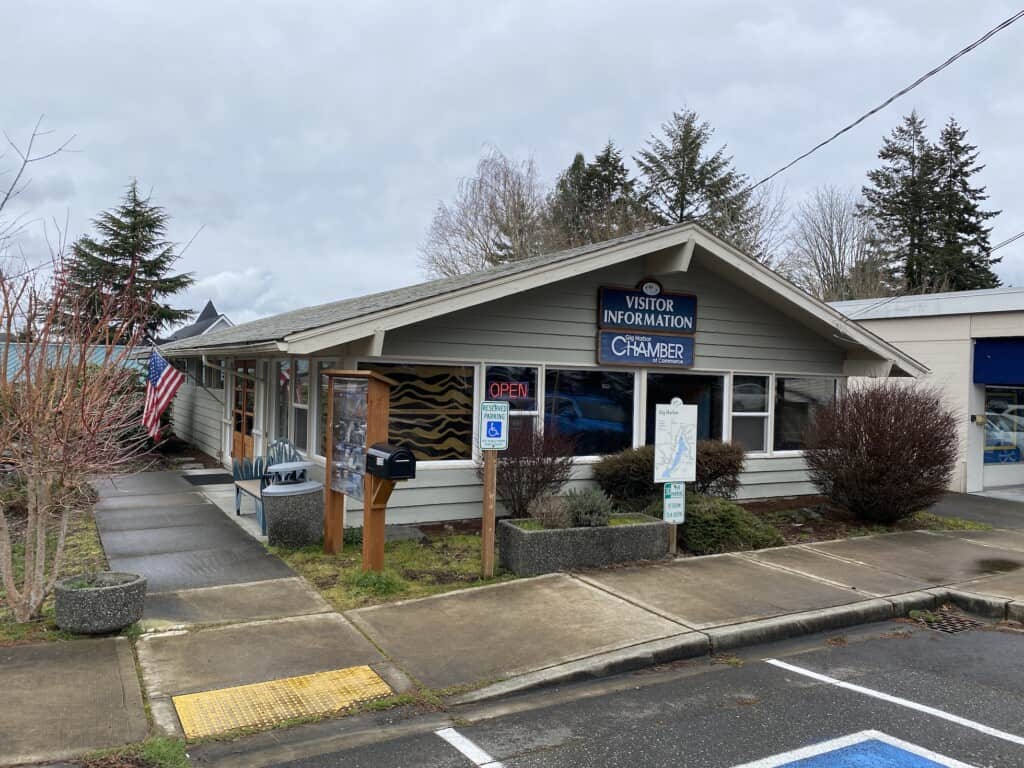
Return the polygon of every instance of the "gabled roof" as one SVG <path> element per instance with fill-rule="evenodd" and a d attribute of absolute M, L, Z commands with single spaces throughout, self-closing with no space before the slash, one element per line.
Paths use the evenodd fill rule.
<path fill-rule="evenodd" d="M 216 329 L 219 324 L 228 327 L 233 325 L 226 315 L 219 314 L 211 300 L 209 300 L 194 323 L 179 329 L 160 343 L 167 344 L 189 338 L 201 336 Z"/>
<path fill-rule="evenodd" d="M 830 305 L 847 316 L 857 320 L 866 320 L 996 313 L 1001 312 L 1024 311 L 1024 287 L 1004 287 L 998 288 L 869 299 L 834 302 Z"/>
<path fill-rule="evenodd" d="M 728 280 L 768 301 L 793 319 L 813 329 L 855 357 L 893 362 L 893 375 L 920 375 L 929 370 L 912 358 L 696 224 L 688 223 L 644 231 L 607 241 L 515 262 L 476 272 L 316 306 L 299 309 L 165 345 L 160 351 L 169 356 L 262 352 L 305 355 L 431 318 L 477 305 L 633 259 L 669 253 L 664 271 L 685 270 L 696 248 L 700 249 L 702 263 Z"/>

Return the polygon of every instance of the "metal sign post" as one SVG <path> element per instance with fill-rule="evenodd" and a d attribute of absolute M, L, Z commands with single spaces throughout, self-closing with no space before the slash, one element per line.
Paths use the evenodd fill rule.
<path fill-rule="evenodd" d="M 481 420 L 480 446 L 483 454 L 484 477 L 483 482 L 483 507 L 481 537 L 481 575 L 484 579 L 493 577 L 494 571 L 497 457 L 497 452 L 507 450 L 508 446 L 509 414 L 510 404 L 505 401 L 483 401 L 481 405 Z"/>
<path fill-rule="evenodd" d="M 663 496 L 663 519 L 670 524 L 669 552 L 675 555 L 677 547 L 677 526 L 685 521 L 685 482 L 694 482 L 696 474 L 697 406 L 683 404 L 681 399 L 675 397 L 670 404 L 657 404 L 655 414 L 654 483 L 664 483 Z"/>

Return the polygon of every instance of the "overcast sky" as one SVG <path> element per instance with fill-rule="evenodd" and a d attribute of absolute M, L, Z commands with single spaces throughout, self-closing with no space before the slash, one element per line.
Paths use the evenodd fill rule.
<path fill-rule="evenodd" d="M 0 56 L 4 78 L 0 125 L 13 138 L 25 137 L 41 113 L 55 140 L 75 133 L 74 150 L 37 166 L 20 204 L 37 217 L 68 218 L 72 237 L 84 232 L 95 213 L 116 204 L 132 176 L 172 215 L 171 237 L 182 242 L 203 228 L 179 264 L 198 279 L 182 303 L 198 310 L 208 297 L 235 321 L 420 281 L 417 250 L 439 200 L 449 198 L 489 144 L 518 159 L 532 155 L 548 181 L 581 150 L 591 157 L 610 137 L 631 156 L 676 108 L 691 107 L 716 128 L 715 142 L 727 144 L 738 169 L 759 179 L 908 83 L 1017 10 L 1006 2 L 623 2 L 496 3 L 484 2 L 192 2 L 6 0 Z M 1004 211 L 994 222 L 993 244 L 1024 229 L 1024 56 L 1023 20 L 783 176 L 791 207 L 818 184 L 860 188 L 884 135 L 913 107 L 926 119 L 933 134 L 954 114 L 980 148 L 991 207 Z M 999 273 L 1006 284 L 1024 285 L 1024 239 L 1004 249 Z M 36 226 L 25 234 L 25 250 L 38 253 L 43 238 Z"/>

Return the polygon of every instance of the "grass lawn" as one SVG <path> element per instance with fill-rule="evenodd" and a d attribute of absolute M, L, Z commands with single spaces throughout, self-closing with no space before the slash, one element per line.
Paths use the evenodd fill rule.
<path fill-rule="evenodd" d="M 270 551 L 281 558 L 306 579 L 339 611 L 389 602 L 438 594 L 461 588 L 505 581 L 514 578 L 513 574 L 499 572 L 493 579 L 481 579 L 480 574 L 480 536 L 472 534 L 447 533 L 428 537 L 422 541 L 398 541 L 385 544 L 385 570 L 380 573 L 363 573 L 361 569 L 361 543 L 347 539 L 340 555 L 326 555 L 319 546 L 300 549 L 271 547 Z"/>
<path fill-rule="evenodd" d="M 74 514 L 70 520 L 62 572 L 67 575 L 107 569 L 107 561 L 100 542 L 91 507 Z M 42 618 L 32 622 L 16 623 L 8 607 L 4 587 L 0 579 L 0 646 L 54 640 L 65 640 L 80 637 L 58 630 L 54 620 L 54 609 L 52 597 L 44 604 Z M 21 583 L 24 547 L 17 543 L 14 553 L 16 582 Z M 13 537 L 17 538 L 17 532 L 21 528 L 15 515 L 11 515 L 9 520 Z M 51 558 L 56 541 L 51 541 L 48 554 Z"/>

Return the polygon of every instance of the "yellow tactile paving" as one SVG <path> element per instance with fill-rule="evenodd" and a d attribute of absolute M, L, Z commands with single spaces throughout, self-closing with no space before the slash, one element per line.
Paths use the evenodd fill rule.
<path fill-rule="evenodd" d="M 359 703 L 389 696 L 392 689 L 367 665 L 302 676 L 172 697 L 186 737 L 192 739 L 221 734 L 244 728 L 267 727 L 286 720 L 335 713 Z"/>

